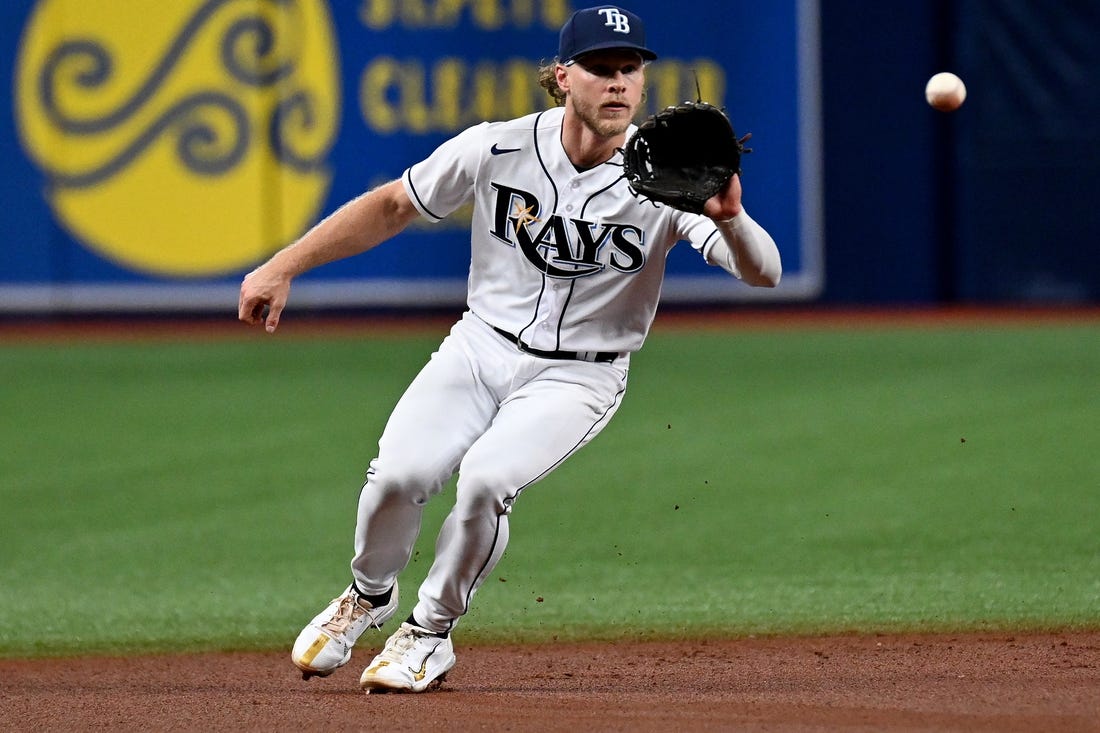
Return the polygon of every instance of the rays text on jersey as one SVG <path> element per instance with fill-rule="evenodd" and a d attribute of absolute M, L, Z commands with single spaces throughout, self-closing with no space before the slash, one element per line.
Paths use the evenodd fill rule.
<path fill-rule="evenodd" d="M 644 232 L 636 225 L 608 222 L 594 222 L 578 218 L 569 218 L 554 214 L 539 216 L 543 207 L 534 193 L 492 182 L 496 197 L 491 234 L 497 239 L 520 250 L 526 259 L 541 272 L 554 278 L 573 279 L 596 274 L 608 266 L 622 273 L 635 273 L 645 265 Z"/>

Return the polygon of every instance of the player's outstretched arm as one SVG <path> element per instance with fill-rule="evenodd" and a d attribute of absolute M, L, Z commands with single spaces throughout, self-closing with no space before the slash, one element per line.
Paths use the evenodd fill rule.
<path fill-rule="evenodd" d="M 708 256 L 713 263 L 717 264 L 749 285 L 767 287 L 775 287 L 780 281 L 782 270 L 780 254 L 772 237 L 744 211 L 741 201 L 742 190 L 739 175 L 735 174 L 721 191 L 706 202 L 703 213 L 713 219 L 723 239 L 715 244 Z"/>
<path fill-rule="evenodd" d="M 396 180 L 353 199 L 319 223 L 298 240 L 277 253 L 268 261 L 248 274 L 242 283 L 239 300 L 239 320 L 249 324 L 263 323 L 269 333 L 274 333 L 287 300 L 293 278 L 320 265 L 365 252 L 399 233 L 419 214 L 406 193 L 400 180 Z"/>

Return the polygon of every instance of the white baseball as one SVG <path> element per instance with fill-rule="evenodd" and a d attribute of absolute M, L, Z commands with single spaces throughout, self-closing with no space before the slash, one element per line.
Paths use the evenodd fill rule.
<path fill-rule="evenodd" d="M 925 93 L 928 104 L 939 111 L 946 112 L 954 111 L 960 107 L 966 98 L 967 91 L 964 83 L 956 74 L 949 72 L 941 72 L 932 76 L 927 83 Z"/>

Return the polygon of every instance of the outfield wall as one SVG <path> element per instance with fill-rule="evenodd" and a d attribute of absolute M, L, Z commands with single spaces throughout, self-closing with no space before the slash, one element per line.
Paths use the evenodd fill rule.
<path fill-rule="evenodd" d="M 536 111 L 549 103 L 534 83 L 533 62 L 553 56 L 559 24 L 579 4 L 561 0 L 189 0 L 155 4 L 139 0 L 25 0 L 0 7 L 0 63 L 10 83 L 0 142 L 6 238 L 0 245 L 0 314 L 106 311 L 214 311 L 233 308 L 241 275 L 348 198 L 389 178 L 468 124 Z M 701 94 L 726 106 L 740 131 L 752 131 L 754 152 L 745 162 L 746 205 L 777 239 L 787 266 L 783 285 L 775 291 L 738 287 L 682 246 L 670 258 L 666 300 L 717 304 L 756 301 L 785 303 L 1094 302 L 1100 297 L 1100 210 L 1090 202 L 1100 190 L 1100 53 L 1089 40 L 1100 34 L 1100 11 L 1033 7 L 1034 3 L 838 3 L 798 0 L 771 3 L 635 0 L 627 5 L 648 20 L 650 40 L 663 56 L 649 71 L 649 109 Z M 298 306 L 344 308 L 460 304 L 464 290 L 467 222 L 460 213 L 441 225 L 416 224 L 397 241 L 359 258 L 330 265 L 302 279 L 294 291 Z M 971 89 L 967 104 L 953 116 L 935 113 L 922 102 L 926 77 L 946 67 L 961 73 Z"/>
<path fill-rule="evenodd" d="M 903 3 L 831 2 L 822 17 L 826 230 L 826 301 L 890 303 L 924 302 L 1081 304 L 1100 301 L 1100 206 L 1100 43 L 1100 5 L 1092 3 L 936 1 Z M 931 72 L 953 69 L 968 83 L 968 97 L 962 109 L 948 116 L 922 106 L 921 91 Z"/>

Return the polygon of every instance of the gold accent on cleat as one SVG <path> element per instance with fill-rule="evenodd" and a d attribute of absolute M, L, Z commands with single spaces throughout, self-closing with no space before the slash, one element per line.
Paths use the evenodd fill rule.
<path fill-rule="evenodd" d="M 382 668 L 391 664 L 387 661 L 379 661 L 379 662 L 366 670 L 365 674 L 374 674 Z"/>
<path fill-rule="evenodd" d="M 321 633 L 317 638 L 310 646 L 302 656 L 301 663 L 307 665 L 311 664 L 317 656 L 323 649 L 331 639 L 327 636 Z"/>

